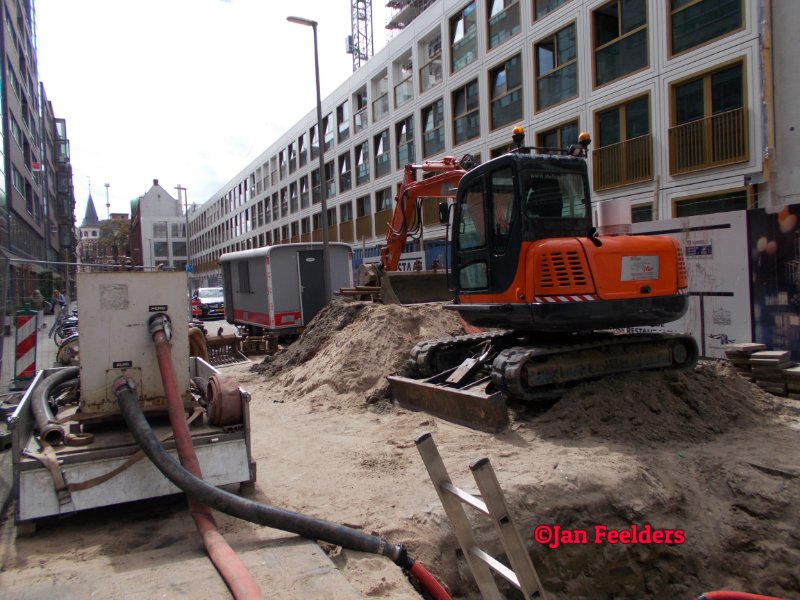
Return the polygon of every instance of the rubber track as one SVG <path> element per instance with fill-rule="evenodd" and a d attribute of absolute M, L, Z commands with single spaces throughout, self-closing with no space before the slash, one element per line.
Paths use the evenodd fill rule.
<path fill-rule="evenodd" d="M 549 355 L 568 354 L 602 347 L 649 343 L 659 344 L 688 338 L 694 344 L 694 340 L 689 336 L 677 334 L 631 334 L 627 335 L 597 334 L 587 340 L 570 343 L 531 347 L 514 347 L 499 352 L 492 365 L 491 378 L 494 385 L 511 397 L 520 400 L 551 399 L 561 395 L 549 385 L 547 389 L 531 388 L 523 381 L 526 365 L 531 359 Z M 695 363 L 691 361 L 682 368 L 687 368 Z"/>
<path fill-rule="evenodd" d="M 491 331 L 440 339 L 419 342 L 411 349 L 410 366 L 425 378 L 435 375 L 438 371 L 435 367 L 434 362 L 437 354 L 443 350 L 450 350 L 459 346 L 467 347 L 490 340 L 494 341 L 506 336 L 512 336 L 513 332 L 506 330 Z"/>

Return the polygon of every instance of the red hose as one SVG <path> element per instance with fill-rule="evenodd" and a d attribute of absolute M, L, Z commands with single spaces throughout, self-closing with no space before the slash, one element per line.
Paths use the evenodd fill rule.
<path fill-rule="evenodd" d="M 211 510 L 207 506 L 188 497 L 189 509 L 210 558 L 229 588 L 236 600 L 261 600 L 263 596 L 259 587 L 252 577 L 247 568 L 218 531 Z M 152 332 L 167 403 L 168 413 L 180 461 L 185 468 L 198 478 L 202 478 L 200 466 L 191 441 L 191 436 L 185 418 L 185 412 L 171 358 L 171 347 L 163 329 Z"/>
<path fill-rule="evenodd" d="M 410 574 L 417 578 L 425 591 L 435 600 L 451 600 L 451 596 L 446 591 L 440 583 L 418 562 L 414 562 L 409 571 Z"/>
<path fill-rule="evenodd" d="M 781 598 L 733 591 L 715 591 L 702 594 L 694 600 L 782 600 Z"/>

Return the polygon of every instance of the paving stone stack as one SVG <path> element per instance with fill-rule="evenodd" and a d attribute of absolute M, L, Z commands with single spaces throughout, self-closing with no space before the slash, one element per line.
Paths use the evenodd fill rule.
<path fill-rule="evenodd" d="M 766 350 L 766 345 L 758 343 L 738 343 L 736 344 L 730 344 L 725 346 L 725 354 L 728 361 L 742 377 L 750 381 L 755 380 L 751 371 L 750 358 L 754 353 Z"/>
<path fill-rule="evenodd" d="M 749 360 L 754 383 L 766 391 L 779 396 L 786 396 L 788 392 L 787 385 L 784 376 L 784 371 L 795 366 L 795 362 L 791 360 L 790 351 L 778 350 L 753 352 Z"/>
<path fill-rule="evenodd" d="M 783 370 L 784 383 L 786 384 L 788 397 L 796 400 L 800 400 L 800 366 L 794 366 Z"/>

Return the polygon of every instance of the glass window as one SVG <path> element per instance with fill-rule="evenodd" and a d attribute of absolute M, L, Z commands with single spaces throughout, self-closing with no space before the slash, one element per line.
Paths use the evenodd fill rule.
<path fill-rule="evenodd" d="M 167 222 L 153 222 L 153 238 L 167 238 Z"/>
<path fill-rule="evenodd" d="M 306 165 L 308 156 L 307 150 L 308 148 L 308 134 L 304 133 L 298 140 L 298 150 L 299 166 L 302 167 Z"/>
<path fill-rule="evenodd" d="M 523 115 L 522 80 L 521 57 L 517 54 L 499 67 L 491 70 L 489 75 L 491 86 L 490 94 L 491 98 L 491 128 L 495 129 L 521 119 Z"/>
<path fill-rule="evenodd" d="M 390 210 L 392 209 L 392 203 L 393 199 L 392 195 L 391 188 L 384 188 L 375 192 L 376 204 L 376 211 L 378 212 Z"/>
<path fill-rule="evenodd" d="M 410 53 L 401 62 L 396 64 L 396 74 L 398 83 L 394 86 L 394 96 L 395 108 L 398 108 L 405 104 L 409 101 L 413 99 L 414 90 L 413 85 L 413 65 Z"/>
<path fill-rule="evenodd" d="M 397 165 L 398 169 L 404 169 L 406 164 L 413 164 L 415 161 L 414 136 L 414 121 L 413 116 L 410 116 L 395 125 L 395 136 L 397 147 Z"/>
<path fill-rule="evenodd" d="M 389 173 L 391 169 L 391 156 L 390 149 L 389 130 L 387 129 L 374 136 L 373 140 L 375 151 L 375 178 L 380 177 Z"/>
<path fill-rule="evenodd" d="M 744 90 L 743 63 L 738 64 L 705 74 L 701 77 L 675 85 L 672 93 L 674 122 L 669 132 L 670 154 L 670 170 L 673 174 L 744 161 L 748 159 L 747 130 L 747 113 L 744 103 Z"/>
<path fill-rule="evenodd" d="M 577 142 L 579 133 L 578 130 L 578 121 L 572 121 L 563 125 L 541 132 L 537 136 L 537 146 L 545 148 L 565 149 Z"/>
<path fill-rule="evenodd" d="M 519 0 L 489 0 L 489 16 L 488 20 L 489 28 L 489 49 L 494 48 L 513 36 L 518 34 L 521 30 Z"/>
<path fill-rule="evenodd" d="M 186 246 L 186 242 L 172 242 L 172 256 L 187 256 Z"/>
<path fill-rule="evenodd" d="M 354 110 L 353 119 L 353 133 L 355 134 L 365 129 L 369 123 L 367 107 L 367 94 L 366 87 L 364 87 L 353 95 Z"/>
<path fill-rule="evenodd" d="M 438 31 L 435 36 L 421 44 L 421 55 L 428 58 L 419 71 L 420 79 L 420 92 L 423 93 L 429 90 L 443 80 L 442 58 L 441 45 L 441 37 Z"/>
<path fill-rule="evenodd" d="M 348 152 L 339 156 L 339 185 L 342 192 L 348 191 L 352 186 L 351 164 L 350 153 Z"/>
<path fill-rule="evenodd" d="M 458 145 L 468 140 L 476 138 L 480 136 L 479 102 L 479 95 L 478 80 L 473 80 L 464 86 L 454 91 L 452 96 L 453 100 L 453 127 L 454 145 Z"/>
<path fill-rule="evenodd" d="M 650 135 L 649 101 L 647 95 L 596 113 L 598 147 L 594 152 L 594 181 L 596 189 L 601 189 L 634 182 L 652 179 L 652 141 Z"/>
<path fill-rule="evenodd" d="M 324 151 L 326 152 L 330 151 L 333 147 L 334 143 L 334 129 L 333 116 L 330 114 L 323 118 L 324 142 Z"/>
<path fill-rule="evenodd" d="M 423 108 L 421 112 L 424 132 L 423 143 L 423 156 L 428 157 L 443 150 L 445 145 L 444 140 L 444 125 L 443 100 L 441 98 L 432 104 Z"/>
<path fill-rule="evenodd" d="M 498 255 L 506 252 L 514 220 L 514 183 L 512 169 L 508 167 L 494 171 L 491 175 L 491 185 L 490 189 L 491 201 L 494 237 L 494 250 Z"/>
<path fill-rule="evenodd" d="M 467 250 L 485 246 L 486 242 L 483 208 L 483 181 L 479 180 L 472 184 L 460 201 L 459 220 L 457 224 L 458 246 L 460 250 Z"/>
<path fill-rule="evenodd" d="M 369 145 L 369 141 L 365 141 L 356 148 L 357 185 L 369 182 L 370 176 Z"/>
<path fill-rule="evenodd" d="M 653 221 L 653 204 L 644 204 L 631 207 L 631 215 L 632 223 L 648 222 Z"/>
<path fill-rule="evenodd" d="M 371 200 L 370 196 L 363 196 L 356 199 L 357 217 L 362 217 L 370 215 L 372 212 Z"/>
<path fill-rule="evenodd" d="M 533 0 L 534 12 L 534 20 L 542 18 L 570 0 Z"/>
<path fill-rule="evenodd" d="M 535 62 L 537 82 L 536 106 L 539 111 L 577 96 L 578 91 L 577 80 L 577 64 L 575 38 L 575 24 L 561 30 L 552 36 L 543 40 L 535 45 Z"/>
<path fill-rule="evenodd" d="M 455 16 L 450 19 L 451 55 L 452 62 L 451 67 L 452 72 L 457 72 L 477 59 L 477 22 L 475 2 L 471 2 Z"/>
<path fill-rule="evenodd" d="M 349 137 L 349 128 L 350 118 L 349 101 L 346 100 L 337 107 L 337 113 L 338 142 L 340 143 Z"/>
<path fill-rule="evenodd" d="M 741 29 L 744 25 L 742 8 L 743 0 L 671 0 L 671 54 L 677 54 Z"/>
<path fill-rule="evenodd" d="M 164 241 L 153 241 L 153 256 L 163 258 L 169 256 L 168 251 L 168 242 Z"/>
<path fill-rule="evenodd" d="M 748 208 L 747 197 L 747 191 L 743 190 L 737 190 L 719 194 L 679 200 L 675 202 L 675 217 L 677 218 L 723 212 L 745 210 Z"/>
<path fill-rule="evenodd" d="M 645 0 L 614 0 L 593 12 L 594 35 L 595 85 L 600 86 L 646 67 L 649 63 L 648 54 L 647 25 L 647 13 Z"/>

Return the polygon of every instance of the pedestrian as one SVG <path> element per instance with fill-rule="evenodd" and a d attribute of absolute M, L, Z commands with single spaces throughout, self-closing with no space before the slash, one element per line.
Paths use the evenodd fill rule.
<path fill-rule="evenodd" d="M 40 328 L 45 330 L 46 326 L 44 322 L 44 305 L 45 303 L 44 298 L 39 289 L 34 289 L 32 296 L 32 301 L 33 307 L 37 312 L 37 320 L 41 323 Z"/>

